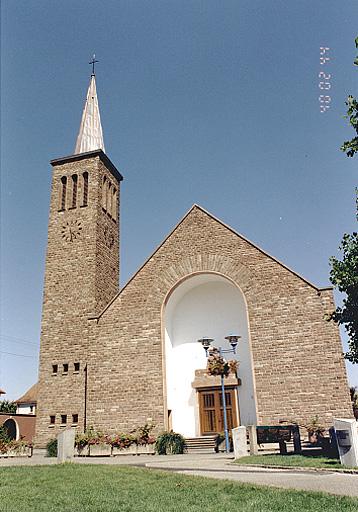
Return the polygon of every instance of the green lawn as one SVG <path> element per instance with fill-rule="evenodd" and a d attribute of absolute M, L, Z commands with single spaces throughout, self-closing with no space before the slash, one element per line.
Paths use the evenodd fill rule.
<path fill-rule="evenodd" d="M 291 491 L 181 475 L 145 469 L 98 465 L 66 464 L 64 465 L 0 468 L 0 510 L 6 512 L 41 511 L 110 512 L 226 512 L 232 510 L 236 512 L 293 512 L 358 512 L 358 499 L 310 492 Z"/>
<path fill-rule="evenodd" d="M 302 455 L 287 455 L 267 454 L 265 455 L 255 455 L 239 458 L 235 462 L 241 465 L 264 465 L 281 466 L 300 467 L 323 468 L 336 469 L 334 470 L 353 469 L 341 465 L 339 460 L 322 457 Z"/>

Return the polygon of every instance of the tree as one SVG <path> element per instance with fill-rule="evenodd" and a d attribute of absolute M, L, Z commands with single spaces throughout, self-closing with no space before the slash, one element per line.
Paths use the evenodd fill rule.
<path fill-rule="evenodd" d="M 349 350 L 344 357 L 353 363 L 358 364 L 358 233 L 351 234 L 344 234 L 340 247 L 343 254 L 342 261 L 334 257 L 330 258 L 331 271 L 330 272 L 330 279 L 333 285 L 337 287 L 339 291 L 346 294 L 342 307 L 337 307 L 335 311 L 330 315 L 331 319 L 340 325 L 344 325 L 349 337 L 348 343 Z"/>
<path fill-rule="evenodd" d="M 348 157 L 353 157 L 358 151 L 358 103 L 356 99 L 351 95 L 349 95 L 346 102 L 345 102 L 348 108 L 346 117 L 349 121 L 350 124 L 356 132 L 357 136 L 348 141 L 344 142 L 340 149 L 346 153 Z M 354 64 L 358 66 L 358 56 L 354 59 Z M 356 47 L 358 50 L 358 36 L 355 40 Z"/>
<path fill-rule="evenodd" d="M 16 403 L 5 400 L 1 400 L 3 401 L 0 401 L 0 412 L 5 413 L 13 414 L 16 413 L 17 407 Z"/>
<path fill-rule="evenodd" d="M 358 234 L 354 231 L 353 234 L 344 234 L 341 244 L 339 248 L 343 254 L 342 261 L 334 257 L 330 258 L 331 271 L 330 272 L 330 280 L 333 285 L 337 287 L 340 292 L 346 294 L 342 307 L 337 307 L 335 311 L 329 316 L 329 320 L 333 320 L 340 325 L 344 325 L 349 337 L 349 350 L 344 357 L 353 363 L 358 364 Z M 352 127 L 358 135 L 358 101 L 350 95 L 346 103 L 348 107 L 347 116 Z M 358 137 L 354 137 L 352 140 L 344 142 L 340 149 L 346 153 L 348 157 L 353 157 L 358 151 Z M 358 189 L 356 189 L 356 204 L 357 212 L 356 216 L 358 221 Z M 353 63 L 358 66 L 358 55 Z M 355 40 L 356 47 L 358 50 L 358 36 Z"/>

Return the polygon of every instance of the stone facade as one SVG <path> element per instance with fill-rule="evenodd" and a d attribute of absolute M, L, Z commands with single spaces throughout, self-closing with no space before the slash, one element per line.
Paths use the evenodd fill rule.
<path fill-rule="evenodd" d="M 84 416 L 84 403 L 85 369 L 88 357 L 90 334 L 89 316 L 97 316 L 118 291 L 119 273 L 119 184 L 122 177 L 101 150 L 53 161 L 53 177 L 50 207 L 41 335 L 37 429 L 37 439 L 42 440 L 53 436 L 54 431 L 73 423 L 83 426 Z M 111 202 L 107 196 L 109 182 L 112 195 Z M 55 424 L 50 424 L 50 416 L 55 416 Z M 77 177 L 77 183 L 73 189 L 73 176 Z M 86 185 L 83 174 L 87 172 Z M 66 424 L 63 420 L 62 416 L 66 416 Z"/>
<path fill-rule="evenodd" d="M 283 418 L 305 423 L 317 415 L 324 424 L 331 425 L 334 416 L 352 417 L 346 374 L 338 328 L 335 324 L 324 320 L 324 315 L 334 308 L 332 289 L 317 288 L 242 237 L 198 206 L 194 206 L 155 252 L 116 296 L 118 277 L 118 222 L 108 219 L 101 206 L 103 174 L 107 174 L 118 190 L 120 177 L 110 172 L 110 165 L 101 151 L 91 156 L 78 155 L 77 159 L 63 159 L 54 163 L 54 179 L 52 192 L 42 328 L 37 438 L 38 445 L 42 445 L 62 428 L 58 425 L 61 414 L 78 414 L 78 428 L 83 428 L 86 403 L 86 423 L 108 432 L 116 430 L 131 430 L 151 418 L 159 430 L 168 426 L 167 418 L 163 332 L 163 311 L 170 294 L 181 282 L 199 273 L 215 273 L 229 280 L 241 289 L 246 299 L 256 398 L 258 424 L 276 424 Z M 58 212 L 58 183 L 63 175 L 81 174 L 85 169 L 90 174 L 88 207 Z M 72 242 L 61 238 L 60 230 L 67 219 L 82 221 L 81 236 Z M 57 375 L 52 375 L 52 365 L 67 362 L 72 366 L 65 376 L 60 367 Z M 102 236 L 107 225 L 115 239 L 110 249 Z M 80 362 L 81 367 L 78 373 L 73 372 L 73 362 Z M 55 425 L 50 424 L 50 415 L 56 415 Z M 83 370 L 87 364 L 87 386 Z"/>

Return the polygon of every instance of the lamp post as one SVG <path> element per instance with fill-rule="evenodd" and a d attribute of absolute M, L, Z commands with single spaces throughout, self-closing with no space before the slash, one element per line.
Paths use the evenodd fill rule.
<path fill-rule="evenodd" d="M 224 424 L 225 442 L 225 450 L 228 454 L 230 450 L 229 443 L 229 438 L 227 417 L 227 413 L 225 391 L 224 375 L 225 374 L 221 373 L 221 388 L 223 411 Z M 223 349 L 222 347 L 218 347 L 217 349 L 221 357 L 224 354 L 231 353 L 236 354 L 236 349 L 238 342 L 238 340 L 242 337 L 234 334 L 230 334 L 224 338 L 230 343 L 231 347 L 230 349 Z M 207 337 L 203 337 L 197 341 L 202 344 L 203 348 L 205 349 L 206 357 L 208 357 L 208 350 L 214 341 L 215 340 Z"/>

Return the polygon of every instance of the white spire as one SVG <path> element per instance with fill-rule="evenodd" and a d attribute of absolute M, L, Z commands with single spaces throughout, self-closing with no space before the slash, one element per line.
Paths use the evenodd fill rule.
<path fill-rule="evenodd" d="M 92 73 L 86 99 L 79 131 L 75 148 L 75 154 L 87 152 L 99 149 L 101 149 L 105 152 L 101 122 L 97 94 L 96 90 L 95 75 Z"/>

